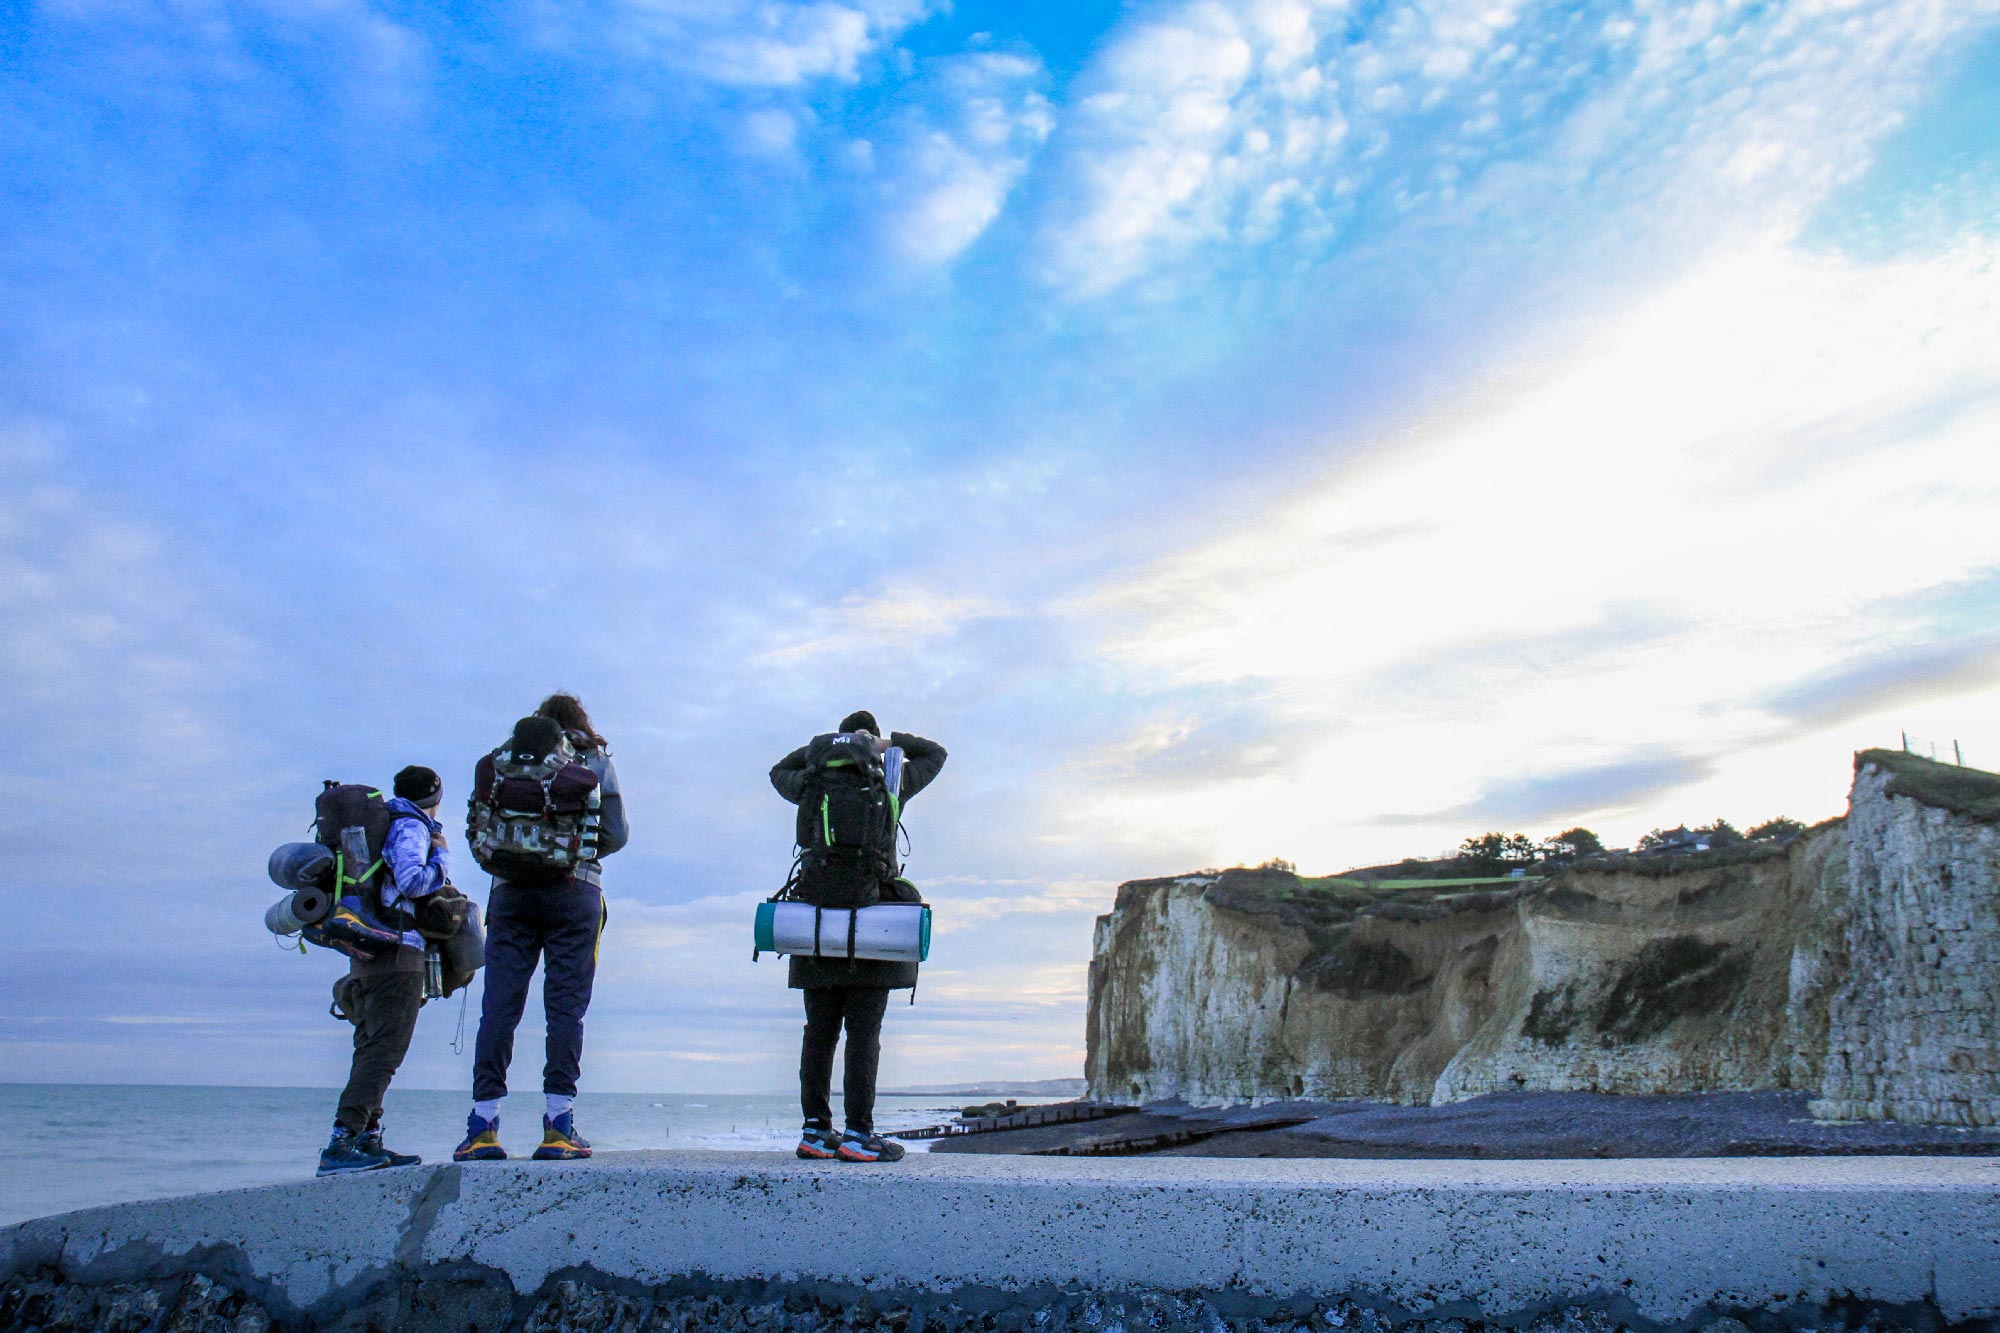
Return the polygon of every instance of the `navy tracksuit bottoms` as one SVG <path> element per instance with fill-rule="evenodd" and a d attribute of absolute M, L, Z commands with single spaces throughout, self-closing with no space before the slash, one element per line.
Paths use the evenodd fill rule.
<path fill-rule="evenodd" d="M 575 1096 L 580 1069 L 584 1017 L 591 997 L 604 912 L 601 888 L 572 878 L 553 888 L 524 888 L 501 881 L 494 884 L 487 908 L 484 993 L 475 1049 L 473 1100 L 497 1099 L 506 1094 L 516 1028 L 523 1015 L 529 988 L 538 960 L 543 966 L 543 995 L 547 1029 L 543 1092 Z"/>

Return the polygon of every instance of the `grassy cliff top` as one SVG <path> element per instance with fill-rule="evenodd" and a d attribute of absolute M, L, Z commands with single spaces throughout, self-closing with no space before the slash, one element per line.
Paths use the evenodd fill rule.
<path fill-rule="evenodd" d="M 1264 868 L 1235 868 L 1218 872 L 1202 872 L 1201 878 L 1213 877 L 1202 893 L 1213 906 L 1243 915 L 1275 917 L 1291 925 L 1311 928 L 1340 925 L 1363 915 L 1405 920 L 1426 920 L 1465 910 L 1491 910 L 1542 884 L 1540 878 L 1410 882 L 1392 887 L 1335 876 L 1303 878 L 1287 871 Z M 1126 895 L 1143 895 L 1171 885 L 1188 876 L 1136 882 L 1120 886 L 1120 907 L 1137 900 Z"/>
<path fill-rule="evenodd" d="M 1869 765 L 1889 772 L 1888 793 L 1983 822 L 2000 822 L 2000 774 L 1942 763 L 1898 750 L 1872 749 L 1855 754 L 1856 772 Z"/>

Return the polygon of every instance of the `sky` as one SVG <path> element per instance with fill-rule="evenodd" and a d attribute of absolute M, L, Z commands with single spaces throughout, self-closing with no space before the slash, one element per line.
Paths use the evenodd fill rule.
<path fill-rule="evenodd" d="M 855 707 L 946 745 L 951 761 L 909 811 L 910 871 L 936 905 L 934 958 L 884 1034 L 884 1085 L 1080 1075 L 1091 926 L 1125 880 L 1284 857 L 1311 874 L 1446 850 L 1489 828 L 1543 837 L 1581 823 L 1618 846 L 1657 826 L 1840 814 L 1855 750 L 1916 739 L 2000 769 L 2000 5 L 1991 0 L 1759 0 L 1537 4 L 1522 0 L 508 0 L 478 7 L 342 0 L 75 0 L 0 6 L 0 804 L 0 1080 L 338 1086 L 347 1043 L 323 1009 L 336 958 L 283 952 L 262 927 L 267 851 L 304 835 L 321 778 L 382 782 L 407 762 L 437 767 L 456 811 L 475 762 L 551 689 L 576 691 L 613 744 L 634 834 L 605 870 L 610 915 L 584 1056 L 588 1091 L 782 1091 L 793 1078 L 800 1011 L 775 960 L 750 961 L 753 905 L 784 882 L 792 823 L 767 768 Z M 402 1083 L 468 1084 L 453 1003 L 425 1014 Z M 534 1090 L 532 1006 L 514 1083 Z"/>

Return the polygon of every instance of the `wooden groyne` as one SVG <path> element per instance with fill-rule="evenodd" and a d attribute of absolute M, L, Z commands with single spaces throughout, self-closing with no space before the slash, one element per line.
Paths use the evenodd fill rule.
<path fill-rule="evenodd" d="M 1315 1117 L 1303 1116 L 1298 1118 L 1278 1119 L 1247 1124 L 1206 1124 L 1199 1127 L 1125 1138 L 1023 1150 L 1023 1156 L 1136 1156 L 1200 1142 L 1226 1133 L 1254 1133 L 1288 1128 L 1308 1122 Z"/>
<path fill-rule="evenodd" d="M 1124 1105 L 1089 1102 L 1069 1102 L 1022 1108 L 1005 1116 L 976 1117 L 945 1124 L 893 1132 L 888 1136 L 905 1140 L 926 1140 L 1045 1126 L 1086 1122 L 1133 1113 L 1137 1108 Z"/>

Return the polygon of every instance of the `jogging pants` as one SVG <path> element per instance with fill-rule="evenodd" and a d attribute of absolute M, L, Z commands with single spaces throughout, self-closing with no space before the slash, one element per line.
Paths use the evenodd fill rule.
<path fill-rule="evenodd" d="M 831 1128 L 830 1086 L 836 1045 L 845 1026 L 844 1108 L 846 1128 L 865 1134 L 873 1132 L 873 1116 L 880 1051 L 880 1033 L 890 992 L 887 987 L 861 986 L 812 987 L 803 991 L 806 1015 L 800 1071 L 802 1112 L 805 1121 Z"/>
<path fill-rule="evenodd" d="M 516 1028 L 524 1013 L 528 991 L 538 962 L 542 965 L 546 1039 L 543 1092 L 575 1096 L 581 1061 L 584 1017 L 591 998 L 603 912 L 600 888 L 572 879 L 559 886 L 528 889 L 496 881 L 489 899 L 486 922 L 486 965 L 481 1017 L 475 1044 L 473 1100 L 505 1097 Z"/>
<path fill-rule="evenodd" d="M 423 1001 L 423 972 L 400 971 L 357 977 L 348 990 L 346 1003 L 355 1026 L 350 1076 L 340 1098 L 335 1118 L 335 1126 L 356 1134 L 379 1125 L 384 1095 L 408 1050 Z"/>

